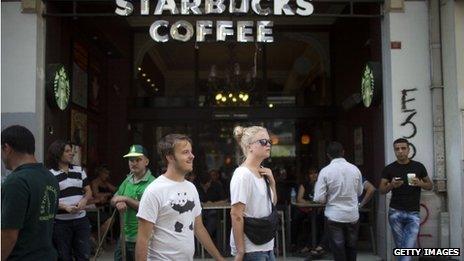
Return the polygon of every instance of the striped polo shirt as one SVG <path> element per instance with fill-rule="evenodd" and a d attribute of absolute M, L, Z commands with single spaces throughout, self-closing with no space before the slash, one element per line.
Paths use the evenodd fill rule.
<path fill-rule="evenodd" d="M 50 170 L 58 181 L 60 189 L 59 202 L 61 204 L 65 204 L 71 206 L 77 206 L 79 202 L 84 196 L 84 192 L 83 188 L 88 185 L 88 182 L 86 174 L 82 167 L 70 164 L 68 174 L 62 170 L 58 170 L 52 169 Z M 81 218 L 86 215 L 86 211 L 82 210 L 76 213 L 71 214 L 66 211 L 62 209 L 59 209 L 55 218 L 59 220 L 71 220 Z"/>

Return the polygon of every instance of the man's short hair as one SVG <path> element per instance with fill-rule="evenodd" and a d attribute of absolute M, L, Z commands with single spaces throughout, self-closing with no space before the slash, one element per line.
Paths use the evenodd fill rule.
<path fill-rule="evenodd" d="M 397 139 L 393 142 L 393 146 L 395 146 L 395 144 L 401 143 L 405 143 L 409 145 L 409 141 L 407 139 L 403 138 L 399 138 Z"/>
<path fill-rule="evenodd" d="M 181 141 L 186 141 L 192 144 L 192 142 L 190 138 L 186 135 L 182 134 L 168 134 L 161 139 L 158 144 L 158 152 L 162 159 L 165 164 L 167 164 L 167 159 L 165 158 L 169 155 L 174 155 L 174 148 L 177 143 Z"/>
<path fill-rule="evenodd" d="M 18 125 L 14 125 L 8 127 L 1 132 L 1 141 L 2 147 L 7 144 L 15 151 L 19 153 L 23 153 L 33 155 L 35 152 L 35 140 L 33 134 L 26 128 L 22 126 Z"/>
<path fill-rule="evenodd" d="M 339 158 L 343 156 L 343 147 L 341 143 L 337 142 L 333 141 L 335 142 L 330 142 L 327 148 L 327 154 L 332 158 Z"/>

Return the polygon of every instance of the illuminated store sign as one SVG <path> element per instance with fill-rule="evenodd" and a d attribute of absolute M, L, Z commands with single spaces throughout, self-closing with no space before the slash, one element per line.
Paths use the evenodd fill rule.
<path fill-rule="evenodd" d="M 215 23 L 211 20 L 197 20 L 194 25 L 186 20 L 179 20 L 171 24 L 165 20 L 157 20 L 152 23 L 149 30 L 150 36 L 157 42 L 166 42 L 170 39 L 184 42 L 194 39 L 198 42 L 203 42 L 209 38 L 219 41 L 226 41 L 227 38 L 236 38 L 236 42 L 273 42 L 274 40 L 272 33 L 273 22 L 268 20 L 252 21 L 250 20 L 234 22 L 230 20 L 219 20 Z M 292 16 L 296 15 L 303 16 L 309 16 L 314 12 L 314 8 L 311 2 L 307 0 L 296 0 L 296 6 L 292 8 L 289 4 L 290 0 L 274 0 L 269 2 L 265 0 L 229 0 L 227 6 L 225 0 L 185 0 L 181 0 L 179 4 L 172 0 L 160 0 L 156 1 L 144 0 L 140 0 L 140 15 L 150 15 L 150 3 L 156 3 L 154 10 L 153 15 L 162 15 L 165 11 L 173 15 L 183 15 L 188 16 L 195 15 L 200 16 L 208 15 L 229 14 L 242 15 L 251 12 L 259 16 L 267 16 L 271 15 L 280 16 Z M 116 8 L 115 13 L 121 16 L 130 16 L 134 11 L 134 6 L 132 2 L 124 0 L 116 0 Z"/>

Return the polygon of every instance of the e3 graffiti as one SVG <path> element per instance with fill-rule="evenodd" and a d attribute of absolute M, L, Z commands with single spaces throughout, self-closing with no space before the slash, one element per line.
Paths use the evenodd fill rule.
<path fill-rule="evenodd" d="M 403 138 L 410 139 L 416 136 L 417 132 L 417 127 L 413 120 L 414 117 L 417 113 L 416 109 L 410 108 L 407 107 L 408 103 L 409 103 L 416 100 L 415 98 L 408 98 L 408 93 L 417 91 L 417 87 L 412 89 L 403 89 L 401 92 L 401 112 L 407 115 L 405 119 L 400 125 L 403 127 L 407 125 L 411 126 L 412 130 L 411 134 L 403 136 Z M 411 149 L 412 147 L 412 152 L 411 159 L 415 157 L 416 153 L 416 148 L 413 143 L 410 143 Z"/>

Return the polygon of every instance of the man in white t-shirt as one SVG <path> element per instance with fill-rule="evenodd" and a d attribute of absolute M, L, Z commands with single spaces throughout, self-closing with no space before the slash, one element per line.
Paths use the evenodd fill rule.
<path fill-rule="evenodd" d="M 185 179 L 185 175 L 193 170 L 193 158 L 191 141 L 187 136 L 179 134 L 169 134 L 161 139 L 158 145 L 158 152 L 167 165 L 167 171 L 147 187 L 141 199 L 137 216 L 139 220 L 136 248 L 136 260 L 193 260 L 194 250 L 194 234 L 210 254 L 217 260 L 224 260 L 215 246 L 202 222 L 201 213 L 201 207 L 198 193 L 194 185 Z"/>

